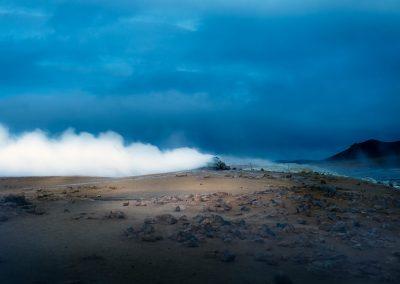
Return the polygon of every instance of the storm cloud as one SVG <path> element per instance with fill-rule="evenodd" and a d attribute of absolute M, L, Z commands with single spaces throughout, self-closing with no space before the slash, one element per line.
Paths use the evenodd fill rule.
<path fill-rule="evenodd" d="M 140 141 L 156 145 L 162 149 L 187 146 L 222 154 L 272 158 L 322 158 L 356 141 L 372 138 L 391 140 L 400 139 L 398 114 L 400 105 L 400 5 L 398 1 L 221 1 L 0 1 L 0 120 L 16 132 L 31 131 L 39 127 L 50 133 L 59 133 L 69 127 L 95 134 L 109 130 L 117 131 L 128 141 Z"/>

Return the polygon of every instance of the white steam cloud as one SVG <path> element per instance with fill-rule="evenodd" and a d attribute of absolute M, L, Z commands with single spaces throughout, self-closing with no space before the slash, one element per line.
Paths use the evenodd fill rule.
<path fill-rule="evenodd" d="M 55 138 L 50 137 L 40 130 L 25 133 L 15 136 L 10 134 L 8 129 L 0 124 L 0 176 L 51 176 L 58 175 L 105 176 L 110 177 L 140 175 L 194 169 L 205 165 L 212 159 L 211 155 L 201 153 L 195 149 L 189 148 L 178 148 L 164 151 L 152 145 L 140 143 L 125 144 L 122 136 L 114 132 L 109 131 L 96 136 L 86 132 L 76 133 L 70 129 Z"/>

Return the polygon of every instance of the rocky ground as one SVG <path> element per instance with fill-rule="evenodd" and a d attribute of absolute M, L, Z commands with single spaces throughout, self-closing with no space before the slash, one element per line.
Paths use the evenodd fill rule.
<path fill-rule="evenodd" d="M 360 181 L 306 172 L 292 174 L 272 172 L 231 170 L 227 171 L 198 171 L 118 179 L 72 177 L 66 178 L 4 178 L 0 180 L 0 283 L 203 283 L 400 283 L 400 192 L 392 188 Z"/>

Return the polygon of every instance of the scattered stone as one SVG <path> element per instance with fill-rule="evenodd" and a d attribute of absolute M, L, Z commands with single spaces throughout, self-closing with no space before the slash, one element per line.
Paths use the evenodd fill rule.
<path fill-rule="evenodd" d="M 232 206 L 224 201 L 222 198 L 219 198 L 217 201 L 207 205 L 205 209 L 205 211 L 212 212 L 221 212 L 230 211 L 232 208 Z"/>
<path fill-rule="evenodd" d="M 361 225 L 359 221 L 357 220 L 353 220 L 352 223 L 353 227 L 359 228 L 360 226 L 361 228 Z"/>
<path fill-rule="evenodd" d="M 297 222 L 298 224 L 305 225 L 307 224 L 307 221 L 303 219 L 298 219 Z"/>
<path fill-rule="evenodd" d="M 300 204 L 300 205 L 296 207 L 296 212 L 299 213 L 305 213 L 308 217 L 311 213 L 311 208 L 309 204 L 305 204 L 304 203 Z"/>
<path fill-rule="evenodd" d="M 249 212 L 251 210 L 250 207 L 244 206 L 243 206 L 239 209 L 244 212 Z"/>
<path fill-rule="evenodd" d="M 28 201 L 24 195 L 20 195 L 10 194 L 3 197 L 2 203 L 7 203 L 11 205 L 20 206 L 24 206 L 31 205 L 31 202 Z"/>
<path fill-rule="evenodd" d="M 180 206 L 176 206 L 174 211 L 176 212 L 180 212 L 181 210 Z"/>
<path fill-rule="evenodd" d="M 253 242 L 257 243 L 261 243 L 259 244 L 264 243 L 265 243 L 264 239 L 260 237 L 256 236 L 255 236 L 253 240 Z"/>
<path fill-rule="evenodd" d="M 160 235 L 156 233 L 154 226 L 149 223 L 144 222 L 140 228 L 138 229 L 133 228 L 135 227 L 129 227 L 124 231 L 124 235 L 129 238 L 133 238 L 146 242 L 156 242 L 161 240 L 164 238 Z"/>
<path fill-rule="evenodd" d="M 155 232 L 155 230 L 154 226 L 153 226 L 149 223 L 143 223 L 143 224 L 140 231 L 141 232 L 145 234 L 151 234 Z"/>
<path fill-rule="evenodd" d="M 264 226 L 263 224 L 260 231 L 260 235 L 265 238 L 276 238 L 276 234 L 268 225 L 264 224 Z"/>
<path fill-rule="evenodd" d="M 156 223 L 156 219 L 152 217 L 146 217 L 144 220 L 144 224 L 154 224 Z"/>
<path fill-rule="evenodd" d="M 125 219 L 126 217 L 125 213 L 121 211 L 110 211 L 107 215 L 106 213 L 105 219 Z"/>
<path fill-rule="evenodd" d="M 187 247 L 193 247 L 191 248 L 198 247 L 199 247 L 199 239 L 198 241 L 197 237 L 193 237 L 193 236 L 184 242 Z"/>
<path fill-rule="evenodd" d="M 194 221 L 199 224 L 205 226 L 209 226 L 214 228 L 218 228 L 222 226 L 228 225 L 232 224 L 228 221 L 226 220 L 221 216 L 216 214 L 212 214 L 210 215 L 198 215 L 193 218 L 193 222 Z"/>
<path fill-rule="evenodd" d="M 347 227 L 346 223 L 342 221 L 340 221 L 336 222 L 331 228 L 330 231 L 341 233 L 346 233 L 347 231 Z"/>
<path fill-rule="evenodd" d="M 46 214 L 46 211 L 42 208 L 35 206 L 32 205 L 32 206 L 24 208 L 25 210 L 26 208 L 25 212 L 35 215 L 42 215 Z"/>
<path fill-rule="evenodd" d="M 180 222 L 184 224 L 187 224 L 188 223 L 188 219 L 186 215 L 183 215 L 179 217 L 178 222 Z"/>
<path fill-rule="evenodd" d="M 283 229 L 287 227 L 289 225 L 286 223 L 276 223 L 276 227 L 280 229 Z"/>
<path fill-rule="evenodd" d="M 147 203 L 146 202 L 141 200 L 137 200 L 134 204 L 136 206 L 147 206 Z"/>
<path fill-rule="evenodd" d="M 337 220 L 337 216 L 336 213 L 332 212 L 328 212 L 327 214 L 327 218 L 331 220 L 331 221 L 335 221 Z"/>
<path fill-rule="evenodd" d="M 326 193 L 324 194 L 329 197 L 333 197 L 336 194 L 337 190 L 335 186 L 327 185 L 322 185 L 318 187 L 318 189 Z"/>
<path fill-rule="evenodd" d="M 156 219 L 157 223 L 171 225 L 176 224 L 178 221 L 173 215 L 169 214 L 164 214 L 156 216 Z"/>
<path fill-rule="evenodd" d="M 124 201 L 122 205 L 125 206 L 129 206 L 130 202 L 129 204 L 129 201 L 125 202 Z"/>
<path fill-rule="evenodd" d="M 155 242 L 159 241 L 163 239 L 163 237 L 159 235 L 149 234 L 144 234 L 141 238 L 142 241 L 147 242 Z"/>
<path fill-rule="evenodd" d="M 179 231 L 176 236 L 175 238 L 177 242 L 183 243 L 188 247 L 198 247 L 199 245 L 199 241 L 197 237 L 195 235 L 188 231 Z"/>

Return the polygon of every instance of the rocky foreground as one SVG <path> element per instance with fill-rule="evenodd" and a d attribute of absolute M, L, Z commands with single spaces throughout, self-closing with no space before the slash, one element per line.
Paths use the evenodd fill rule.
<path fill-rule="evenodd" d="M 327 176 L 309 172 L 293 174 L 259 171 L 198 171 L 120 179 L 80 178 L 4 178 L 0 180 L 0 283 L 206 283 L 400 283 L 400 192 L 395 189 L 356 180 Z"/>

